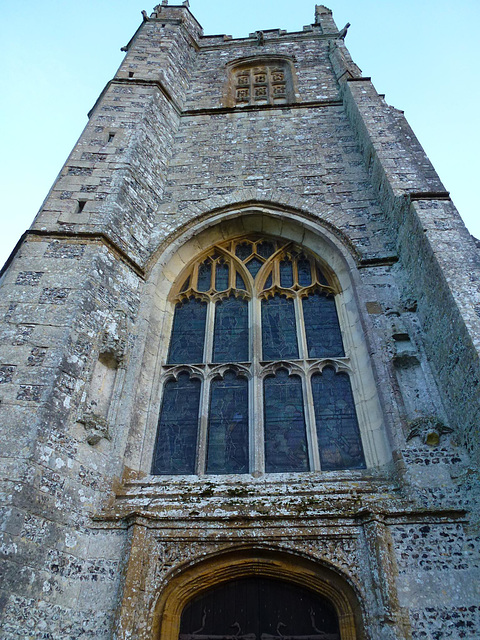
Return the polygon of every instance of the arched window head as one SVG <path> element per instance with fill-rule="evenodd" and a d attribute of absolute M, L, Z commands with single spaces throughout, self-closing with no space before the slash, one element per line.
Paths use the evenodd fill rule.
<path fill-rule="evenodd" d="M 336 305 L 337 285 L 333 274 L 312 254 L 291 242 L 260 236 L 247 236 L 220 243 L 201 255 L 185 269 L 172 289 L 171 300 L 174 310 L 168 352 L 163 365 L 163 394 L 152 470 L 153 474 L 230 474 L 329 471 L 366 468 L 363 447 L 352 390 L 350 360 L 345 352 Z"/>
<path fill-rule="evenodd" d="M 275 56 L 269 57 L 250 58 L 230 65 L 229 92 L 229 106 L 268 105 L 284 104 L 294 102 L 295 96 L 291 62 L 286 58 Z"/>

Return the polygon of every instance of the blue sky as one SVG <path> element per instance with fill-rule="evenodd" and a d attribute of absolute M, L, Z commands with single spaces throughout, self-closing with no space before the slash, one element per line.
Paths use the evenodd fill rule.
<path fill-rule="evenodd" d="M 0 101 L 0 132 L 1 136 L 0 173 L 2 232 L 0 239 L 0 264 L 4 262 L 21 234 L 28 228 L 87 121 L 86 115 L 107 82 L 114 74 L 123 57 L 120 48 L 127 43 L 140 23 L 142 8 L 150 13 L 154 6 L 142 0 L 57 0 L 27 1 L 0 0 L 0 34 L 3 51 L 2 97 Z M 471 233 L 480 238 L 480 217 L 476 188 L 478 179 L 480 136 L 476 115 L 480 101 L 480 89 L 476 76 L 480 53 L 480 39 L 475 35 L 480 23 L 480 2 L 476 0 L 368 0 L 326 0 L 340 29 L 347 21 L 352 23 L 346 42 L 354 59 L 390 104 L 402 109 L 449 191 Z M 226 33 L 241 38 L 258 29 L 279 28 L 295 31 L 312 22 L 315 3 L 308 0 L 284 1 L 190 0 L 190 8 L 208 34 Z"/>

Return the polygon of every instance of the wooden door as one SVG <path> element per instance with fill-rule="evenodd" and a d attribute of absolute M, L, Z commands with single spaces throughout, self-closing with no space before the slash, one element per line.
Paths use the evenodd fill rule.
<path fill-rule="evenodd" d="M 182 615 L 179 640 L 340 640 L 338 618 L 331 603 L 314 593 L 297 585 L 262 577 L 250 577 L 228 582 L 210 590 L 187 605 Z"/>

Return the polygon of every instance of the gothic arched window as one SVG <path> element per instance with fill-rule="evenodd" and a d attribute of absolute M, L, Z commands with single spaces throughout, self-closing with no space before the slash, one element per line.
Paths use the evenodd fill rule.
<path fill-rule="evenodd" d="M 171 300 L 175 307 L 168 354 L 163 367 L 163 393 L 152 470 L 152 474 L 230 474 L 323 471 L 365 468 L 365 460 L 350 378 L 351 374 L 349 359 L 345 354 L 335 301 L 338 290 L 332 278 L 313 255 L 292 243 L 270 238 L 250 236 L 217 244 L 188 266 L 173 289 Z"/>

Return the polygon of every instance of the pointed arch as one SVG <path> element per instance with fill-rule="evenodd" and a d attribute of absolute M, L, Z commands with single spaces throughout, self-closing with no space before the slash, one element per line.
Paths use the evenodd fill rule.
<path fill-rule="evenodd" d="M 193 222 L 179 234 L 172 237 L 170 244 L 164 244 L 157 256 L 157 263 L 151 267 L 148 286 L 152 296 L 142 309 L 144 321 L 150 326 L 146 341 L 148 347 L 142 366 L 145 371 L 142 388 L 138 390 L 134 410 L 143 417 L 138 422 L 127 418 L 132 425 L 126 463 L 128 467 L 149 473 L 161 400 L 161 387 L 165 378 L 163 365 L 166 361 L 174 312 L 173 292 L 180 294 L 184 278 L 181 274 L 188 274 L 189 265 L 208 255 L 214 245 L 223 249 L 223 255 L 229 256 L 227 244 L 236 238 L 253 236 L 277 238 L 281 247 L 299 247 L 318 262 L 327 278 L 327 284 L 336 293 L 338 313 L 346 349 L 351 355 L 348 361 L 337 362 L 336 371 L 345 371 L 352 375 L 352 390 L 364 443 L 367 468 L 389 463 L 390 456 L 383 425 L 383 421 L 356 299 L 356 289 L 360 282 L 356 266 L 356 258 L 348 248 L 348 243 L 339 240 L 338 236 L 302 214 L 267 206 L 251 205 L 238 210 L 230 208 L 205 215 Z M 132 381 L 133 386 L 142 373 L 137 370 L 137 379 Z"/>
<path fill-rule="evenodd" d="M 324 599 L 332 606 L 338 619 L 340 632 L 340 640 L 365 640 L 364 625 L 360 600 L 353 583 L 336 568 L 296 553 L 262 547 L 247 547 L 243 546 L 219 553 L 185 566 L 174 574 L 169 576 L 165 586 L 161 589 L 153 606 L 152 615 L 153 625 L 152 640 L 178 640 L 182 613 L 187 605 L 195 598 L 218 586 L 225 585 L 231 581 L 254 576 L 268 578 L 299 586 Z"/>

